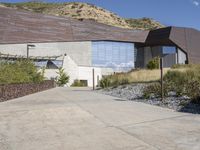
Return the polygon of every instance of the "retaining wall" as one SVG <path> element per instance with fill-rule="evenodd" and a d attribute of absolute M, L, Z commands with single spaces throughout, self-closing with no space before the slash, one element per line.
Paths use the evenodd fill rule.
<path fill-rule="evenodd" d="M 15 98 L 21 97 L 27 95 L 41 91 L 42 91 L 56 87 L 55 86 L 55 84 L 53 80 L 47 80 L 45 81 L 44 81 L 40 83 L 28 83 L 16 84 L 0 85 L 0 102 L 8 100 Z"/>

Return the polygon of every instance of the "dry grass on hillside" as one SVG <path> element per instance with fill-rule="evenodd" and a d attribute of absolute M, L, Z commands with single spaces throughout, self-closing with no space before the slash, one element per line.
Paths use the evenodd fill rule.
<path fill-rule="evenodd" d="M 149 18 L 133 19 L 134 18 L 129 19 L 125 19 L 110 11 L 94 5 L 92 4 L 77 2 L 56 3 L 36 2 L 25 2 L 21 3 L 0 3 L 0 7 L 9 7 L 21 10 L 26 10 L 34 12 L 53 15 L 58 16 L 68 17 L 81 20 L 85 19 L 89 20 L 93 20 L 93 21 L 105 24 L 122 28 L 132 29 L 143 30 L 147 30 L 160 28 L 164 27 L 163 25 L 158 22 L 154 20 Z"/>

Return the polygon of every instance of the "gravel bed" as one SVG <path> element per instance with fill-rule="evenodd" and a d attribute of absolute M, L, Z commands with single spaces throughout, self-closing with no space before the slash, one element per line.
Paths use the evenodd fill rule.
<path fill-rule="evenodd" d="M 181 97 L 177 97 L 173 96 L 164 98 L 164 99 L 162 102 L 160 98 L 152 98 L 154 97 L 147 99 L 143 98 L 143 89 L 150 84 L 130 84 L 128 85 L 122 85 L 115 88 L 110 88 L 97 90 L 97 92 L 103 93 L 104 94 L 109 95 L 123 99 L 130 100 L 134 101 L 141 102 L 162 107 L 169 108 L 177 111 L 184 112 L 199 114 L 200 114 L 200 104 L 196 104 L 190 102 L 192 101 L 187 97 L 185 96 Z"/>

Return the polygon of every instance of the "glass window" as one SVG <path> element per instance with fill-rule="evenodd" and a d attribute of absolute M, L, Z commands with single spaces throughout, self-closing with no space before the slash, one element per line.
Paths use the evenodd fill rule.
<path fill-rule="evenodd" d="M 132 43 L 121 42 L 103 41 L 95 41 L 93 42 L 92 43 L 92 64 L 93 66 L 104 67 L 110 67 L 114 69 L 116 71 L 127 71 L 133 68 L 134 66 L 134 44 Z"/>
<path fill-rule="evenodd" d="M 164 46 L 162 47 L 163 49 L 163 54 L 172 54 L 176 53 L 176 47 L 168 46 Z"/>

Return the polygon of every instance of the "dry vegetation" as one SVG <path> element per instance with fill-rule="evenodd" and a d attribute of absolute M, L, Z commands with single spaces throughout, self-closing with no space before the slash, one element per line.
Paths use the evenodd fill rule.
<path fill-rule="evenodd" d="M 141 69 L 139 70 L 134 70 L 127 73 L 117 73 L 109 76 L 105 76 L 102 80 L 101 79 L 100 86 L 104 88 L 109 87 L 115 87 L 119 85 L 134 83 L 139 83 L 154 82 L 159 80 L 160 78 L 160 70 L 158 69 L 152 69 L 154 70 L 146 69 Z M 187 71 L 189 67 L 185 67 L 181 66 L 182 67 L 168 68 L 164 68 L 164 75 L 168 73 L 170 71 L 186 72 Z M 193 68 L 195 67 L 191 67 L 189 68 Z"/>
<path fill-rule="evenodd" d="M 34 2 L 25 2 L 23 3 L 0 3 L 1 6 L 14 8 L 15 9 L 32 11 L 33 12 L 41 13 L 59 16 L 69 17 L 82 20 L 83 19 L 87 19 L 95 21 L 101 23 L 113 26 L 124 28 L 133 29 L 146 30 L 160 28 L 164 26 L 157 22 L 152 19 L 147 18 L 137 19 L 126 19 L 119 16 L 107 10 L 100 7 L 98 7 L 94 5 L 86 3 L 75 2 L 63 3 L 54 3 Z"/>
<path fill-rule="evenodd" d="M 151 70 L 144 69 L 142 70 L 136 70 L 126 73 L 118 73 L 108 76 L 106 76 L 101 80 L 100 85 L 102 88 L 113 87 L 111 86 L 115 87 L 119 85 L 134 83 L 136 83 L 151 82 L 159 80 L 160 76 L 160 71 L 159 69 Z M 168 73 L 166 72 L 170 69 L 164 69 L 164 73 Z"/>
<path fill-rule="evenodd" d="M 160 76 L 160 71 L 159 69 L 153 70 L 148 70 L 142 69 L 144 70 L 133 71 L 126 74 L 119 74 L 119 76 L 125 76 L 123 75 L 127 76 L 127 77 L 131 83 L 134 82 L 149 82 L 159 80 Z M 164 70 L 164 74 L 167 73 L 168 69 L 169 70 L 171 69 L 167 68 L 165 69 Z"/>

